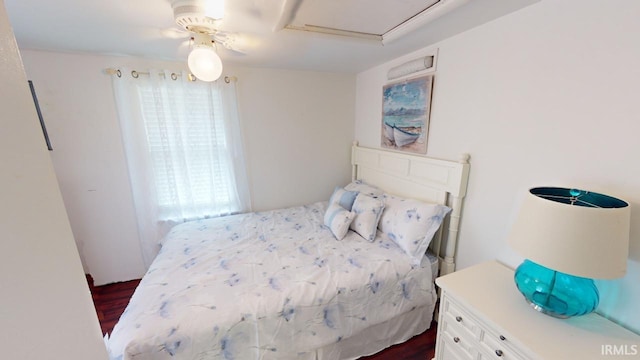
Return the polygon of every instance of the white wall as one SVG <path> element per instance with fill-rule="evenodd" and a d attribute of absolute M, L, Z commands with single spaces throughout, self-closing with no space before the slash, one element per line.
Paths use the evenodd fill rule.
<path fill-rule="evenodd" d="M 343 185 L 350 181 L 351 172 L 350 161 L 351 147 L 354 137 L 353 125 L 355 94 L 355 76 L 351 75 L 251 68 L 239 68 L 235 72 L 240 78 L 238 85 L 241 117 L 244 130 L 252 189 L 253 207 L 256 211 L 327 200 L 336 185 Z"/>
<path fill-rule="evenodd" d="M 75 244 L 51 162 L 49 158 L 14 37 L 5 12 L 4 3 L 0 0 L 0 73 L 2 77 L 0 84 L 0 107 L 2 111 L 0 138 L 0 161 L 2 168 L 0 175 L 0 226 L 2 233 L 0 248 L 0 344 L 3 359 L 39 360 L 43 359 L 96 360 L 107 358 L 97 317 Z"/>
<path fill-rule="evenodd" d="M 27 75 L 34 83 L 54 150 L 50 152 L 59 181 L 73 231 L 80 250 L 86 272 L 92 274 L 97 285 L 141 277 L 145 271 L 138 241 L 131 193 L 110 78 L 103 69 L 128 67 L 139 70 L 162 68 L 178 71 L 185 69 L 186 62 L 167 62 L 138 58 L 69 54 L 22 50 Z M 355 75 L 247 68 L 225 64 L 225 74 L 237 76 L 239 103 L 254 210 L 262 210 L 328 199 L 334 186 L 348 181 L 350 177 L 349 157 L 353 131 Z"/>
<path fill-rule="evenodd" d="M 640 333 L 640 313 L 636 310 L 640 299 L 640 213 L 636 209 L 640 204 L 640 179 L 638 101 L 640 97 L 640 49 L 638 45 L 640 2 L 631 0 L 603 1 L 566 0 L 560 1 L 543 0 L 539 3 L 436 44 L 439 51 L 433 98 L 428 149 L 428 156 L 456 159 L 459 153 L 471 153 L 470 183 L 461 226 L 458 261 L 459 268 L 496 258 L 515 266 L 522 260 L 506 245 L 506 237 L 522 196 L 529 187 L 544 185 L 564 185 L 584 188 L 620 197 L 632 204 L 631 251 L 627 276 L 620 280 L 597 282 L 602 292 L 599 311 Z M 381 91 L 388 68 L 426 53 L 426 48 L 358 74 L 356 93 L 356 138 L 365 146 L 380 147 Z"/>

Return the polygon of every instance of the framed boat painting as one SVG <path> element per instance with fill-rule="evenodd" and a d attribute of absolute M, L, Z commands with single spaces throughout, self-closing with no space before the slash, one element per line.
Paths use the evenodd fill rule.
<path fill-rule="evenodd" d="M 387 84 L 383 88 L 383 102 L 381 130 L 381 147 L 422 154 L 426 154 L 433 79 L 433 75 L 428 75 Z"/>

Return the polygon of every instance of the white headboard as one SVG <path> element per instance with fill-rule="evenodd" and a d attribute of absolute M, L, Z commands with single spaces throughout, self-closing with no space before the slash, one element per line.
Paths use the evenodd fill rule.
<path fill-rule="evenodd" d="M 352 147 L 352 180 L 359 179 L 376 186 L 391 194 L 407 198 L 411 198 L 429 202 L 443 204 L 451 207 L 452 211 L 431 244 L 430 248 L 440 259 L 440 276 L 455 271 L 455 254 L 463 202 L 466 192 L 470 165 L 468 154 L 463 154 L 458 161 L 443 160 L 393 151 L 360 147 L 355 141 Z M 444 244 L 444 252 L 441 250 Z"/>

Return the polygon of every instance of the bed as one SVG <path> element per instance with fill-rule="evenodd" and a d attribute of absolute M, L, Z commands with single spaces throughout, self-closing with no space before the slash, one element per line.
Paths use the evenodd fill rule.
<path fill-rule="evenodd" d="M 162 249 L 141 281 L 113 332 L 105 340 L 112 360 L 157 359 L 353 359 L 372 354 L 423 332 L 431 325 L 437 296 L 434 280 L 437 273 L 444 274 L 454 271 L 456 240 L 469 170 L 468 155 L 456 162 L 361 147 L 355 143 L 352 149 L 353 181 L 343 187 L 337 186 L 329 200 L 301 206 L 190 222 L 175 226 L 162 242 Z M 425 228 L 424 222 L 428 223 L 428 242 L 408 241 Z M 410 227 L 398 225 L 408 217 L 422 225 Z"/>

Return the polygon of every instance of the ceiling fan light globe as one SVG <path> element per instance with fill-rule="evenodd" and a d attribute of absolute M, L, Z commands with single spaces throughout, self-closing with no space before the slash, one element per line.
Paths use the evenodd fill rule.
<path fill-rule="evenodd" d="M 223 66 L 220 58 L 212 47 L 197 47 L 192 50 L 188 57 L 188 66 L 190 70 L 199 80 L 209 82 L 217 80 L 222 75 Z"/>

